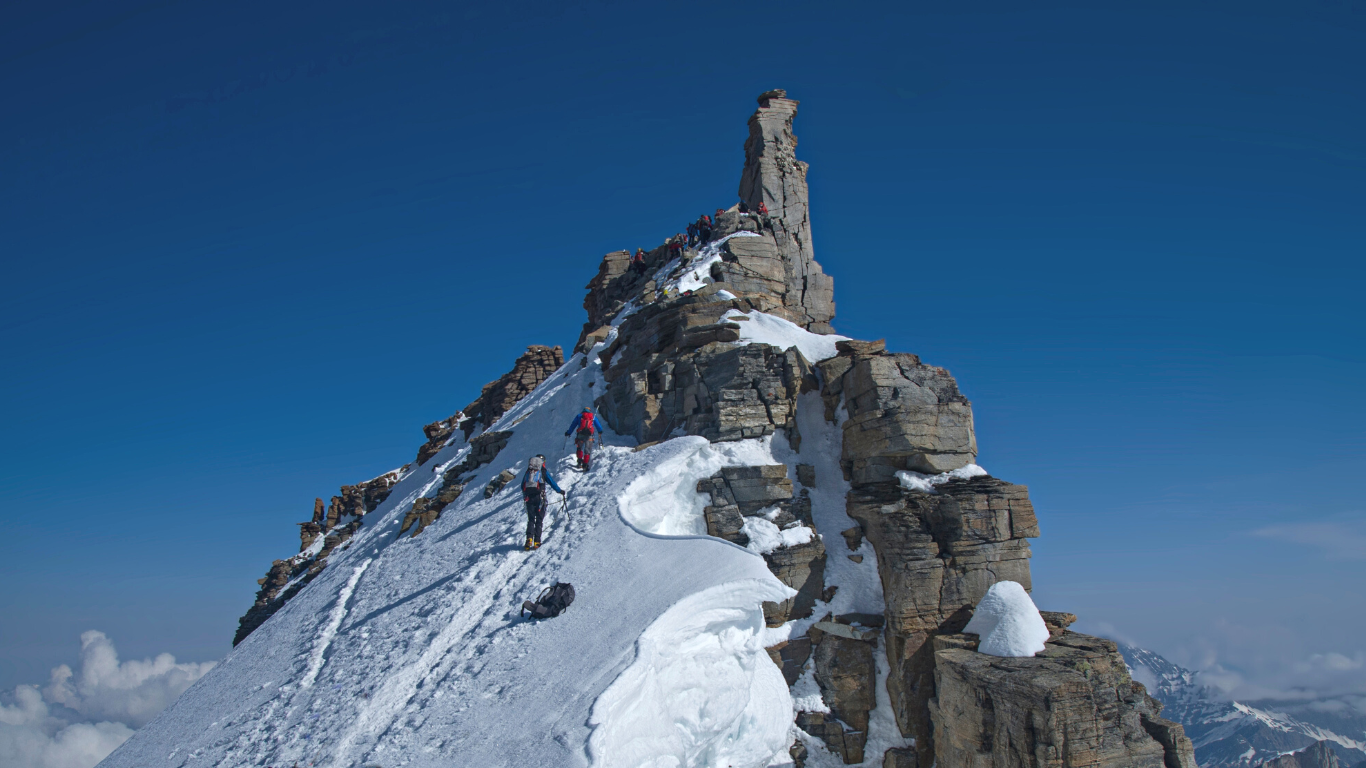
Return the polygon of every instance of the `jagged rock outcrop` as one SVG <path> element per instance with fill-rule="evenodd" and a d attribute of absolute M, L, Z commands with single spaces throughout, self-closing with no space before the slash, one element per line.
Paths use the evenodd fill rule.
<path fill-rule="evenodd" d="M 421 466 L 444 447 L 458 427 L 462 429 L 467 438 L 480 426 L 488 427 L 564 364 L 563 348 L 532 345 L 515 362 L 512 370 L 482 388 L 481 395 L 463 409 L 447 419 L 431 423 L 423 428 L 428 440 L 419 450 L 416 463 Z"/>
<path fill-rule="evenodd" d="M 822 393 L 831 421 L 841 397 L 849 415 L 844 424 L 842 463 L 848 479 L 856 485 L 893 481 L 896 470 L 906 470 L 934 474 L 962 467 L 975 461 L 977 450 L 970 402 L 961 394 L 953 378 L 945 369 L 923 364 L 915 354 L 887 353 L 882 342 L 839 342 L 839 356 L 820 362 L 824 382 Z"/>
<path fill-rule="evenodd" d="M 1282 755 L 1274 759 L 1261 763 L 1258 768 L 1348 768 L 1326 740 L 1320 740 L 1306 748 L 1292 753 Z"/>
<path fill-rule="evenodd" d="M 616 432 L 635 435 L 642 443 L 658 440 L 675 433 L 703 436 L 714 442 L 760 437 L 784 428 L 795 445 L 800 445 L 795 426 L 796 397 L 817 386 L 809 363 L 796 348 L 785 350 L 762 344 L 733 345 L 739 338 L 739 324 L 722 320 L 731 309 L 747 312 L 756 308 L 746 299 L 716 301 L 700 296 L 689 296 L 649 306 L 622 322 L 616 342 L 602 352 L 608 389 L 596 402 L 601 414 Z"/>
<path fill-rule="evenodd" d="M 315 499 L 312 517 L 308 522 L 299 523 L 301 543 L 299 554 L 287 559 L 274 561 L 265 576 L 257 582 L 260 587 L 252 606 L 240 619 L 232 644 L 237 645 L 325 568 L 327 556 L 360 529 L 362 517 L 382 504 L 408 467 L 406 466 L 365 482 L 341 487 L 339 492 L 325 508 L 322 498 Z M 320 537 L 323 541 L 316 551 L 311 551 Z"/>
<path fill-rule="evenodd" d="M 400 528 L 399 535 L 414 527 L 413 538 L 438 519 L 444 509 L 460 497 L 469 482 L 469 473 L 486 464 L 491 463 L 507 444 L 513 435 L 512 431 L 483 432 L 470 440 L 470 450 L 461 462 L 444 471 L 442 484 L 435 496 L 416 499 L 410 510 L 405 515 Z"/>
<path fill-rule="evenodd" d="M 834 318 L 833 281 L 815 261 L 812 244 L 807 181 L 807 164 L 795 158 L 796 139 L 792 127 L 799 102 L 786 98 L 786 91 L 775 89 L 759 96 L 759 108 L 749 120 L 749 137 L 745 144 L 746 160 L 739 187 L 739 196 L 751 210 L 758 210 L 761 202 L 768 210 L 775 247 L 782 260 L 784 281 L 783 315 L 816 333 L 832 333 L 829 322 Z"/>
<path fill-rule="evenodd" d="M 709 534 L 746 547 L 751 541 L 743 529 L 746 517 L 759 517 L 784 531 L 803 525 L 814 530 L 809 493 L 805 491 L 794 499 L 794 490 L 785 465 L 726 467 L 717 474 L 698 482 L 698 492 L 710 495 L 713 504 L 703 508 Z M 769 568 L 782 582 L 798 591 L 796 595 L 780 603 L 764 603 L 765 619 L 769 626 L 779 626 L 791 619 L 807 618 L 824 590 L 825 548 L 819 536 L 813 536 L 807 543 L 784 547 L 762 554 Z"/>
<path fill-rule="evenodd" d="M 660 245 L 646 253 L 646 273 L 640 274 L 630 269 L 632 252 L 627 250 L 615 251 L 604 255 L 597 274 L 586 286 L 587 292 L 583 305 L 588 315 L 574 352 L 586 352 L 596 343 L 605 339 L 611 321 L 631 299 L 653 300 L 654 283 L 651 276 L 670 259 L 667 245 Z"/>
<path fill-rule="evenodd" d="M 1196 768 L 1193 748 L 1180 725 L 1160 717 L 1161 704 L 1147 694 L 1142 685 L 1132 681 L 1114 642 L 1066 631 L 1034 657 L 1006 658 L 977 653 L 975 635 L 941 635 L 933 639 L 937 696 L 930 704 L 935 728 L 933 762 L 942 768 L 1001 768 L 1019 766 L 1046 768 L 1078 768 L 1094 766 L 1133 768 Z"/>
<path fill-rule="evenodd" d="M 833 621 L 821 621 L 813 625 L 807 633 L 813 646 L 815 679 L 822 693 L 822 698 L 831 710 L 829 714 L 805 712 L 798 715 L 797 724 L 809 733 L 822 739 L 831 750 L 840 755 L 846 764 L 863 763 L 870 714 L 875 705 L 877 627 L 860 626 L 858 621 L 842 616 Z"/>
<path fill-rule="evenodd" d="M 888 688 L 901 730 L 922 745 L 933 743 L 927 702 L 934 696 L 934 657 L 928 642 L 935 634 L 959 632 L 966 625 L 971 610 L 994 582 L 1010 580 L 1031 588 L 1028 539 L 1040 535 L 1027 488 L 989 477 L 977 477 L 940 484 L 932 494 L 887 483 L 857 486 L 848 495 L 847 511 L 876 549 L 886 605 L 888 661 L 891 667 Z"/>

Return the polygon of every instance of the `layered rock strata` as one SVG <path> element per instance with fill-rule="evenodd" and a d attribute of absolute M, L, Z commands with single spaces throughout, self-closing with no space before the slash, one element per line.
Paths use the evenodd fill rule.
<path fill-rule="evenodd" d="M 930 703 L 935 729 L 934 764 L 954 768 L 999 768 L 1005 766 L 1052 768 L 1111 766 L 1130 768 L 1196 768 L 1193 747 L 1180 725 L 1160 717 L 1161 704 L 1147 694 L 1143 686 L 1132 681 L 1114 642 L 1067 631 L 1047 643 L 1044 651 L 1030 658 L 1004 658 L 977 653 L 975 635 L 943 635 L 933 638 L 937 695 Z"/>
<path fill-rule="evenodd" d="M 515 362 L 511 371 L 483 387 L 480 396 L 456 414 L 446 419 L 426 425 L 423 429 L 428 441 L 418 450 L 417 465 L 424 464 L 447 444 L 457 428 L 463 430 L 466 439 L 481 426 L 488 427 L 564 364 L 563 349 L 559 346 L 531 345 Z"/>
<path fill-rule="evenodd" d="M 712 504 L 703 508 L 709 534 L 743 546 L 751 544 L 745 531 L 745 518 L 759 518 L 784 531 L 803 526 L 814 530 L 809 492 L 794 497 L 793 486 L 785 465 L 726 467 L 716 475 L 699 481 L 697 491 L 711 496 Z M 783 547 L 762 554 L 769 568 L 782 582 L 798 592 L 795 596 L 780 603 L 764 602 L 765 619 L 769 626 L 780 626 L 789 620 L 807 618 L 824 590 L 825 549 L 821 538 L 813 535 L 807 543 Z"/>
<path fill-rule="evenodd" d="M 857 485 L 895 481 L 895 472 L 905 470 L 933 474 L 956 469 L 974 462 L 977 452 L 971 404 L 960 392 L 953 377 L 945 369 L 923 364 L 915 354 L 886 352 L 883 342 L 839 342 L 839 355 L 820 363 L 828 419 L 834 420 L 834 409 L 842 402 L 849 414 L 844 426 L 842 461 L 847 478 Z"/>
<path fill-rule="evenodd" d="M 717 442 L 766 436 L 784 428 L 795 445 L 800 445 L 795 425 L 796 396 L 817 386 L 810 364 L 795 347 L 787 350 L 763 344 L 734 345 L 740 336 L 738 323 L 723 320 L 729 310 L 754 311 L 754 303 L 746 299 L 716 301 L 697 295 L 653 304 L 628 318 L 621 326 L 616 341 L 601 353 L 608 390 L 595 402 L 610 427 L 620 433 L 633 435 L 642 442 L 652 442 L 676 434 L 700 435 Z"/>
<path fill-rule="evenodd" d="M 341 487 L 339 495 L 333 497 L 326 509 L 321 498 L 316 499 L 311 520 L 300 524 L 301 551 L 290 559 L 274 560 L 265 577 L 257 581 L 259 588 L 253 604 L 241 618 L 233 642 L 234 647 L 278 610 L 294 595 L 322 571 L 331 552 L 348 541 L 361 526 L 361 519 L 384 501 L 407 467 L 387 473 L 364 483 Z M 321 546 L 314 547 L 322 537 Z"/>
<path fill-rule="evenodd" d="M 795 159 L 797 140 L 792 128 L 799 102 L 786 98 L 786 91 L 775 89 L 759 96 L 759 108 L 749 120 L 749 136 L 745 144 L 746 160 L 739 187 L 739 196 L 751 210 L 758 210 L 761 202 L 768 211 L 775 246 L 783 264 L 784 296 L 782 314 L 813 332 L 834 333 L 828 322 L 834 318 L 833 280 L 823 272 L 814 258 L 812 243 L 807 180 L 808 164 Z"/>

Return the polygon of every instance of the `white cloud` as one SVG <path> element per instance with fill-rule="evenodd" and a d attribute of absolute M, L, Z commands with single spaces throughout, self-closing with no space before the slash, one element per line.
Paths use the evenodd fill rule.
<path fill-rule="evenodd" d="M 1329 559 L 1340 560 L 1366 559 L 1366 525 L 1359 521 L 1322 521 L 1269 526 L 1252 531 L 1253 536 L 1317 548 Z"/>
<path fill-rule="evenodd" d="M 41 690 L 35 685 L 19 685 L 5 701 L 0 701 L 0 764 L 8 768 L 90 768 L 109 754 L 213 666 L 213 662 L 178 664 L 170 654 L 160 654 L 156 659 L 119 661 L 113 644 L 102 632 L 83 632 L 79 672 L 74 673 L 66 664 L 52 670 L 50 684 Z"/>

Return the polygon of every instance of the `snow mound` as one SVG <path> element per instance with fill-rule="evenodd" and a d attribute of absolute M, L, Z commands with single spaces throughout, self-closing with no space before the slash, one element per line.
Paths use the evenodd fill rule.
<path fill-rule="evenodd" d="M 747 580 L 716 585 L 679 601 L 650 625 L 638 639 L 636 660 L 599 696 L 592 711 L 589 747 L 595 768 L 672 768 L 680 766 L 765 766 L 790 743 L 792 700 L 780 670 L 770 660 L 761 642 L 765 624 L 760 603 L 788 599 L 794 592 L 773 580 Z"/>
<path fill-rule="evenodd" d="M 775 316 L 756 311 L 744 313 L 734 309 L 724 315 L 724 320 L 733 320 L 738 317 L 749 319 L 740 321 L 740 342 L 745 343 L 760 343 L 772 345 L 784 350 L 796 345 L 809 362 L 815 363 L 838 355 L 836 344 L 849 338 L 838 335 L 823 335 L 812 333 L 789 321 Z"/>
<path fill-rule="evenodd" d="M 963 631 L 981 636 L 978 651 L 985 654 L 1004 657 L 1031 657 L 1044 650 L 1049 632 L 1040 614 L 1029 595 L 1018 582 L 1002 581 L 991 586 L 974 611 L 973 617 Z"/>
<path fill-rule="evenodd" d="M 934 487 L 948 482 L 955 479 L 967 479 L 980 476 L 989 476 L 988 472 L 977 464 L 969 464 L 963 467 L 935 475 L 927 475 L 911 471 L 899 471 L 895 474 L 903 488 L 930 493 L 935 493 Z"/>

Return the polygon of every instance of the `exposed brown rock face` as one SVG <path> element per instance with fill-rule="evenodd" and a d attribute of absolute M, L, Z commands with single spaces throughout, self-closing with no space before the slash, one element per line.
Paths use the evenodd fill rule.
<path fill-rule="evenodd" d="M 1260 764 L 1259 768 L 1348 768 L 1345 764 L 1329 745 L 1327 741 L 1320 740 L 1305 749 L 1278 757 Z"/>
<path fill-rule="evenodd" d="M 711 495 L 712 504 L 704 509 L 709 534 L 746 547 L 750 539 L 742 530 L 745 517 L 771 513 L 771 522 L 782 530 L 802 525 L 813 529 L 810 498 L 807 492 L 795 498 L 785 465 L 726 467 L 716 475 L 698 482 L 698 492 Z M 798 591 L 796 596 L 779 603 L 763 603 L 768 626 L 779 626 L 789 620 L 809 617 L 824 588 L 825 548 L 819 536 L 808 543 L 782 548 L 763 555 L 770 570 L 785 584 Z"/>
<path fill-rule="evenodd" d="M 848 478 L 856 485 L 894 481 L 895 471 L 904 470 L 935 474 L 974 463 L 977 453 L 971 404 L 959 391 L 953 377 L 943 368 L 922 364 L 916 355 L 887 353 L 880 342 L 849 342 L 838 343 L 839 356 L 819 363 L 824 379 L 823 395 L 831 421 L 841 396 L 850 417 L 845 421 L 842 460 Z"/>
<path fill-rule="evenodd" d="M 795 158 L 797 140 L 791 128 L 799 102 L 786 98 L 786 91 L 773 90 L 759 96 L 759 108 L 749 120 L 750 135 L 745 144 L 746 159 L 739 188 L 739 196 L 754 211 L 763 203 L 769 213 L 774 246 L 782 262 L 784 287 L 782 304 L 790 319 L 816 333 L 832 333 L 829 322 L 834 318 L 833 281 L 815 261 L 812 244 L 807 181 L 807 164 Z"/>
<path fill-rule="evenodd" d="M 863 763 L 870 712 L 875 706 L 877 630 L 837 621 L 821 621 L 812 626 L 808 634 L 814 646 L 814 677 L 822 692 L 822 698 L 831 709 L 830 714 L 804 713 L 798 717 L 798 725 L 809 733 L 823 739 L 831 750 L 841 755 L 846 764 Z"/>
<path fill-rule="evenodd" d="M 635 435 L 642 443 L 662 439 L 677 430 L 718 442 L 765 436 L 784 428 L 795 445 L 800 443 L 795 427 L 796 396 L 816 386 L 810 365 L 796 348 L 783 350 L 764 344 L 733 345 L 739 337 L 739 324 L 721 321 L 728 310 L 752 311 L 754 304 L 744 299 L 708 302 L 706 298 L 693 296 L 655 304 L 630 317 L 623 323 L 616 342 L 602 353 L 608 390 L 596 401 L 602 415 L 616 432 Z"/>
<path fill-rule="evenodd" d="M 600 264 L 598 274 L 585 286 L 588 292 L 583 303 L 588 317 L 575 348 L 575 352 L 586 352 L 594 344 L 606 338 L 605 329 L 631 298 L 643 298 L 653 301 L 653 295 L 642 296 L 643 292 L 653 293 L 654 284 L 650 277 L 670 259 L 667 245 L 660 245 L 646 253 L 647 271 L 643 274 L 638 274 L 629 268 L 633 252 L 625 250 L 605 254 Z"/>
<path fill-rule="evenodd" d="M 439 452 L 449 440 L 457 427 L 463 430 L 467 439 L 480 425 L 489 426 L 564 364 L 563 348 L 532 345 L 516 361 L 511 371 L 483 387 L 481 394 L 478 398 L 452 417 L 426 425 L 423 430 L 429 440 L 418 451 L 417 462 L 420 466 Z"/>
<path fill-rule="evenodd" d="M 934 763 L 942 768 L 1002 768 L 1020 766 L 1044 768 L 1196 768 L 1193 748 L 1180 725 L 1159 717 L 1161 704 L 1147 695 L 1142 685 L 1132 681 L 1114 642 L 1066 631 L 1033 658 L 1003 658 L 977 653 L 975 635 L 939 636 L 933 641 L 938 695 L 931 705 L 935 726 Z"/>
<path fill-rule="evenodd" d="M 334 496 L 326 509 L 321 498 L 316 499 L 311 520 L 300 524 L 301 545 L 299 554 L 285 560 L 274 561 L 266 576 L 257 581 L 260 587 L 253 605 L 239 620 L 239 626 L 233 641 L 234 646 L 244 639 L 290 599 L 322 570 L 331 551 L 346 541 L 360 529 L 363 516 L 378 507 L 385 499 L 406 470 L 406 466 L 363 483 L 341 487 L 339 496 Z M 321 535 L 324 540 L 319 551 L 314 556 L 306 553 Z"/>
<path fill-rule="evenodd" d="M 1040 535 L 1026 488 L 988 477 L 946 482 L 934 494 L 913 491 L 888 483 L 855 487 L 848 496 L 847 511 L 876 549 L 886 605 L 888 661 L 891 667 L 888 688 L 902 733 L 915 737 L 919 745 L 929 745 L 933 739 L 926 702 L 934 695 L 934 658 L 927 643 L 934 634 L 960 632 L 972 609 L 993 583 L 1010 579 L 1030 588 L 1028 537 Z"/>

